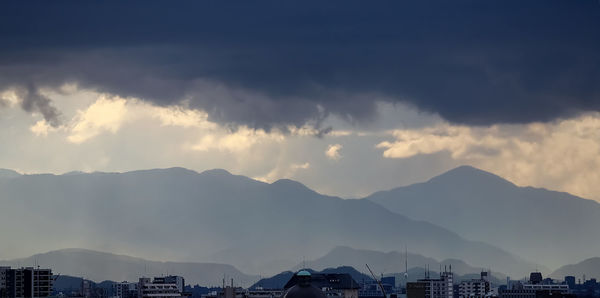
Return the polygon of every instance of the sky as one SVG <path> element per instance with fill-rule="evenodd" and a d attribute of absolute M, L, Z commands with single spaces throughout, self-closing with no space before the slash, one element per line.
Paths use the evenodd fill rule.
<path fill-rule="evenodd" d="M 596 1 L 460 1 L 339 1 L 181 2 L 167 4 L 153 1 L 120 3 L 12 2 L 0 3 L 0 167 L 25 173 L 108 172 L 180 166 L 198 171 L 219 168 L 267 182 L 283 178 L 295 179 L 322 193 L 356 199 L 377 191 L 424 181 L 456 166 L 468 164 L 499 175 L 516 184 L 557 190 L 600 201 L 600 72 L 600 3 Z"/>

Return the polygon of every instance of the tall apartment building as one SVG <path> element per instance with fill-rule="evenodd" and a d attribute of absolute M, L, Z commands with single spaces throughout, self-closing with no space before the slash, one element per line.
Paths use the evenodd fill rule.
<path fill-rule="evenodd" d="M 17 269 L 13 269 L 9 267 L 0 267 L 0 294 L 4 297 L 28 297 L 48 297 L 52 292 L 52 283 L 53 281 L 51 269 L 42 269 L 30 267 Z"/>
<path fill-rule="evenodd" d="M 440 278 L 435 279 L 427 277 L 423 279 L 420 279 L 416 282 L 411 282 L 407 283 L 407 298 L 453 298 L 453 273 L 451 272 L 445 271 L 440 273 Z"/>
<path fill-rule="evenodd" d="M 490 291 L 490 283 L 488 277 L 488 272 L 481 272 L 481 276 L 480 279 L 473 279 L 469 281 L 462 281 L 459 285 L 459 298 L 467 298 L 471 297 L 476 298 L 481 298 L 486 296 Z"/>

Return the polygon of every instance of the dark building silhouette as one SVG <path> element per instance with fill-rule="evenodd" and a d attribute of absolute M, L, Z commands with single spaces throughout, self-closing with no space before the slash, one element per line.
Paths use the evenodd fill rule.
<path fill-rule="evenodd" d="M 530 273 L 530 277 L 529 280 L 531 284 L 538 284 L 542 283 L 543 279 L 542 274 L 539 272 L 534 272 Z"/>
<path fill-rule="evenodd" d="M 318 288 L 311 284 L 312 275 L 308 271 L 302 270 L 294 275 L 291 280 L 285 285 L 286 291 L 282 297 L 285 298 L 326 298 L 327 296 Z"/>
<path fill-rule="evenodd" d="M 567 285 L 568 285 L 570 289 L 574 289 L 576 284 L 576 278 L 573 276 L 565 276 L 564 280 Z"/>
<path fill-rule="evenodd" d="M 407 297 L 410 298 L 426 298 L 426 293 L 427 285 L 424 283 L 412 282 L 408 282 L 406 288 Z"/>
<path fill-rule="evenodd" d="M 52 272 L 50 269 L 36 269 L 32 267 L 13 269 L 6 267 L 2 268 L 5 279 L 4 289 L 2 294 L 7 297 L 48 297 L 52 292 L 52 283 L 53 285 Z"/>

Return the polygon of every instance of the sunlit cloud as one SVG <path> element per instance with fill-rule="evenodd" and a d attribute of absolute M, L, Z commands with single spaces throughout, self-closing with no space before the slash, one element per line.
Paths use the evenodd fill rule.
<path fill-rule="evenodd" d="M 600 199 L 600 185 L 593 181 L 600 181 L 600 174 L 597 170 L 600 166 L 600 113 L 590 113 L 579 117 L 547 123 L 536 123 L 524 125 L 496 125 L 488 127 L 470 127 L 445 124 L 418 129 L 395 130 L 391 132 L 394 140 L 380 142 L 376 147 L 383 150 L 383 157 L 405 159 L 417 156 L 442 152 L 448 152 L 452 158 L 462 164 L 469 164 L 498 174 L 520 185 L 530 185 L 565 191 L 588 198 Z"/>
<path fill-rule="evenodd" d="M 278 166 L 273 169 L 267 174 L 263 176 L 254 177 L 254 179 L 265 182 L 270 183 L 276 180 L 284 178 L 291 178 L 295 175 L 297 171 L 310 169 L 310 165 L 309 161 L 304 163 L 294 163 L 287 165 Z"/>
<path fill-rule="evenodd" d="M 34 124 L 35 125 L 30 126 L 30 131 L 34 134 L 39 137 L 41 136 L 45 137 L 47 136 L 49 132 L 55 131 L 58 129 L 53 127 L 45 120 L 43 119 L 38 121 Z"/>
<path fill-rule="evenodd" d="M 329 159 L 334 160 L 339 160 L 342 156 L 340 152 L 343 146 L 339 144 L 332 144 L 334 145 L 329 145 L 326 151 L 325 150 L 325 154 Z"/>
<path fill-rule="evenodd" d="M 105 96 L 101 96 L 98 100 L 84 111 L 79 111 L 78 115 L 71 129 L 71 133 L 68 138 L 70 142 L 78 144 L 90 139 L 103 132 L 107 132 L 116 133 L 125 119 L 127 111 L 126 100 L 122 98 L 109 98 Z"/>
<path fill-rule="evenodd" d="M 257 130 L 246 127 L 239 127 L 235 132 L 215 132 L 211 134 L 208 134 L 201 138 L 200 141 L 191 146 L 191 150 L 202 151 L 216 150 L 234 152 L 242 152 L 248 150 L 254 145 L 269 142 L 281 142 L 285 140 L 285 136 L 283 134 L 274 132 L 268 133 L 263 130 Z"/>

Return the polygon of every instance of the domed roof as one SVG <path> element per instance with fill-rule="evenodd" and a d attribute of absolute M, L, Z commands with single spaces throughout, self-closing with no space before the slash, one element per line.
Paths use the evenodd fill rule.
<path fill-rule="evenodd" d="M 311 285 L 305 286 L 301 286 L 298 284 L 292 287 L 286 291 L 282 298 L 325 298 L 327 297 L 322 291 L 315 287 Z"/>
<path fill-rule="evenodd" d="M 311 276 L 311 273 L 305 270 L 301 270 L 303 271 L 299 271 L 296 275 L 300 277 L 303 276 Z"/>

